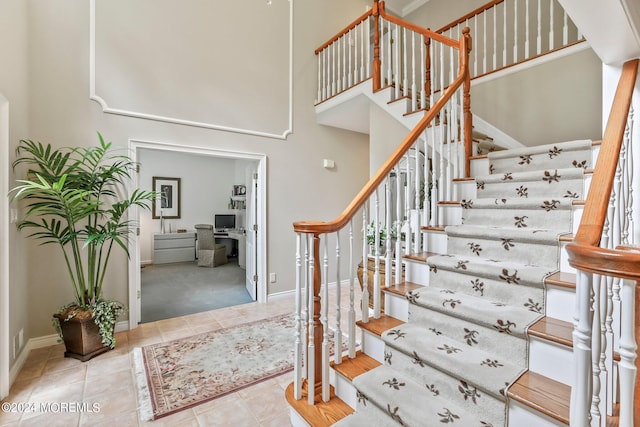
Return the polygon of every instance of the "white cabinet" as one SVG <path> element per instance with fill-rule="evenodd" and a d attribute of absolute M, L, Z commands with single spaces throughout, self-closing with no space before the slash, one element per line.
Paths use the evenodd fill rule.
<path fill-rule="evenodd" d="M 154 263 L 159 264 L 181 262 L 195 261 L 195 250 L 196 232 L 186 232 L 184 233 L 167 233 L 154 235 Z"/>

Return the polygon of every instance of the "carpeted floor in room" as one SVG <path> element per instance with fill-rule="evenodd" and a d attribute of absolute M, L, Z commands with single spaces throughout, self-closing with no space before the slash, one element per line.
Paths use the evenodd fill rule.
<path fill-rule="evenodd" d="M 202 312 L 252 302 L 251 297 L 245 288 L 245 277 L 246 271 L 238 266 L 237 262 L 231 262 L 214 268 L 198 267 L 196 262 L 174 263 L 168 264 L 148 265 L 141 270 L 141 321 L 144 323 Z"/>

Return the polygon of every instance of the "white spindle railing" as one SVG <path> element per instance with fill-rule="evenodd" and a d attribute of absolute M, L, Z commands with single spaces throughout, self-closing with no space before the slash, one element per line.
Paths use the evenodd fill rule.
<path fill-rule="evenodd" d="M 574 44 L 584 39 L 557 0 L 504 0 L 491 2 L 472 13 L 442 28 L 438 32 L 453 38 L 465 26 L 471 27 L 475 43 L 471 71 L 472 79 L 544 54 L 551 51 Z M 562 13 L 562 19 L 556 18 Z"/>
<path fill-rule="evenodd" d="M 634 110 L 630 106 L 613 177 L 610 196 L 600 242 L 601 251 L 596 255 L 607 259 L 600 264 L 595 255 L 582 255 L 578 249 L 582 246 L 569 246 L 570 262 L 578 269 L 576 285 L 576 307 L 574 327 L 574 380 L 571 399 L 571 425 L 607 427 L 607 418 L 614 415 L 615 402 L 619 403 L 618 425 L 634 427 L 634 410 L 638 397 L 635 393 L 638 376 L 636 364 L 638 344 L 636 331 L 638 316 L 636 289 L 639 285 L 637 268 L 628 266 L 623 268 L 624 255 L 638 257 L 638 252 L 631 249 L 639 242 L 632 242 L 634 234 L 632 217 L 634 164 L 633 149 Z M 635 73 L 632 78 L 627 77 L 626 87 L 621 83 L 617 90 L 631 92 L 635 81 Z M 614 352 L 619 354 L 619 363 L 614 361 Z M 639 260 L 629 262 L 634 265 L 640 264 Z M 574 265 L 574 259 L 577 255 L 578 263 Z M 607 148 L 610 154 L 614 148 Z M 636 423 L 640 416 L 636 414 Z"/>

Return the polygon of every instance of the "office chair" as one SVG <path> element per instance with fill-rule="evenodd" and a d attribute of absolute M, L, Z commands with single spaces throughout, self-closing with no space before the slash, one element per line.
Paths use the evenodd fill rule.
<path fill-rule="evenodd" d="M 205 267 L 214 267 L 228 263 L 225 244 L 215 244 L 214 227 L 210 224 L 196 224 L 195 227 L 197 233 L 198 253 L 198 266 Z"/>

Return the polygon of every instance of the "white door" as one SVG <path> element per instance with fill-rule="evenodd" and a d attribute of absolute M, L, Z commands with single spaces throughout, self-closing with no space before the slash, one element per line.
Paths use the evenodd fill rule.
<path fill-rule="evenodd" d="M 257 276 L 258 272 L 257 265 L 257 211 L 258 205 L 257 201 L 258 189 L 258 173 L 255 169 L 252 175 L 251 184 L 247 186 L 247 199 L 246 244 L 246 288 L 254 302 L 257 298 Z"/>

